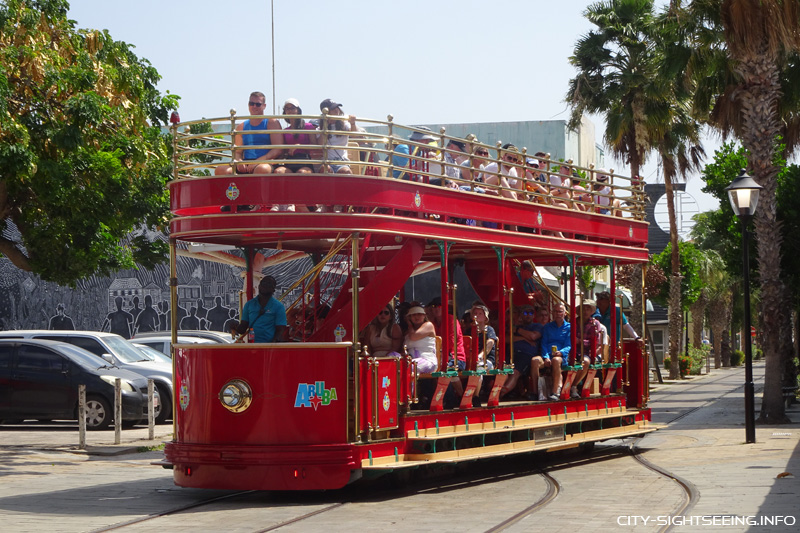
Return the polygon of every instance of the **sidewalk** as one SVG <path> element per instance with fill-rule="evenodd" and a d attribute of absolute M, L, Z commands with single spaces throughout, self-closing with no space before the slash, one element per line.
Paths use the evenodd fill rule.
<path fill-rule="evenodd" d="M 665 429 L 646 436 L 639 445 L 645 459 L 666 469 L 695 487 L 700 496 L 695 505 L 684 513 L 689 517 L 719 517 L 708 527 L 709 520 L 694 523 L 706 531 L 754 531 L 796 530 L 800 525 L 800 405 L 794 404 L 787 412 L 792 424 L 776 426 L 756 425 L 756 443 L 745 445 L 744 402 L 744 368 L 720 368 L 707 375 L 661 385 L 651 396 L 650 405 L 655 423 L 670 423 Z M 756 399 L 756 418 L 759 413 L 763 390 L 764 362 L 760 361 L 753 365 Z M 754 516 L 757 523 L 765 519 L 773 520 L 773 525 L 733 525 L 734 518 Z M 790 529 L 785 523 L 794 524 Z M 683 527 L 690 527 L 687 521 Z"/>
<path fill-rule="evenodd" d="M 148 440 L 148 428 L 138 426 L 132 429 L 122 429 L 119 444 L 114 444 L 115 436 L 114 430 L 86 431 L 86 449 L 79 449 L 79 434 L 76 422 L 64 422 L 38 423 L 30 421 L 24 424 L 0 426 L 0 453 L 16 449 L 23 449 L 28 451 L 66 452 L 93 455 L 112 456 L 139 452 L 145 449 L 156 449 L 172 438 L 173 425 L 155 425 L 154 440 Z"/>

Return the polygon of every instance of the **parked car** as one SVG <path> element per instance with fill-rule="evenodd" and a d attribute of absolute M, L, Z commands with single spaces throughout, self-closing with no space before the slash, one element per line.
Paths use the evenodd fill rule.
<path fill-rule="evenodd" d="M 214 342 L 221 343 L 233 343 L 234 340 L 230 333 L 205 330 L 181 330 L 177 331 L 177 336 L 201 338 L 208 339 Z M 153 332 L 137 333 L 133 338 L 137 340 L 155 337 L 164 337 L 171 338 L 171 333 L 166 331 L 159 332 Z"/>
<path fill-rule="evenodd" d="M 172 360 L 170 356 L 148 345 L 134 342 L 132 344 L 141 351 L 148 358 L 154 361 L 158 361 L 163 362 L 168 364 L 172 364 Z"/>
<path fill-rule="evenodd" d="M 111 366 L 87 351 L 67 343 L 45 340 L 19 339 L 0 339 L 0 421 L 34 419 L 46 421 L 57 419 L 77 420 L 78 416 L 78 389 L 81 384 L 86 385 L 86 417 L 87 429 L 94 430 L 106 428 L 113 421 L 114 385 L 116 378 L 121 378 L 122 406 L 122 422 L 127 425 L 135 424 L 147 418 L 147 379 L 138 374 Z M 159 405 L 161 397 L 156 393 L 154 400 L 155 405 Z"/>
<path fill-rule="evenodd" d="M 171 358 L 171 335 L 162 334 L 157 336 L 137 336 L 131 340 L 132 343 L 144 345 L 148 346 Z M 177 339 L 179 344 L 217 344 L 216 341 L 206 338 L 180 335 Z"/>
<path fill-rule="evenodd" d="M 120 336 L 112 333 L 88 331 L 27 330 L 0 331 L 0 339 L 16 338 L 21 339 L 42 339 L 66 342 L 84 349 L 100 357 L 107 362 L 121 368 L 154 380 L 154 383 L 162 400 L 156 410 L 156 423 L 164 423 L 171 418 L 172 412 L 173 385 L 171 364 L 153 361 L 146 357 L 129 342 Z"/>

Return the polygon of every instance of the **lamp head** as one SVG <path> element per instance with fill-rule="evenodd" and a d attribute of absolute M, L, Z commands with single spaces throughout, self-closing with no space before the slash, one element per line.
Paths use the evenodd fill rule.
<path fill-rule="evenodd" d="M 753 216 L 757 207 L 760 191 L 763 187 L 758 184 L 752 177 L 747 174 L 745 169 L 741 169 L 740 173 L 726 189 L 732 207 L 737 217 Z"/>

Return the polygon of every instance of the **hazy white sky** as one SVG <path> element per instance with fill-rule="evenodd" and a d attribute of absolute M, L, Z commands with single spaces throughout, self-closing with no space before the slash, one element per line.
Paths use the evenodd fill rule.
<path fill-rule="evenodd" d="M 585 0 L 491 0 L 406 0 L 399 2 L 380 0 L 274 0 L 275 80 L 277 106 L 290 97 L 298 98 L 306 113 L 317 113 L 319 102 L 328 97 L 343 103 L 344 112 L 383 121 L 389 113 L 400 124 L 566 119 L 566 83 L 576 73 L 568 61 L 577 39 L 593 27 L 581 14 L 589 3 Z M 267 93 L 268 109 L 272 101 L 272 62 L 270 0 L 137 0 L 129 3 L 116 0 L 72 0 L 69 16 L 82 28 L 108 29 L 113 38 L 135 45 L 138 56 L 147 58 L 163 76 L 159 88 L 181 96 L 181 119 L 226 117 L 232 107 L 245 114 L 248 94 L 255 89 Z M 702 181 L 694 176 L 687 187 L 703 210 L 717 207 L 717 200 L 700 192 Z M 651 158 L 643 173 L 649 183 L 657 181 L 656 158 Z M 593 116 L 600 144 L 604 125 L 601 117 Z M 608 165 L 627 175 L 619 161 Z M 706 146 L 710 158 L 717 142 Z"/>

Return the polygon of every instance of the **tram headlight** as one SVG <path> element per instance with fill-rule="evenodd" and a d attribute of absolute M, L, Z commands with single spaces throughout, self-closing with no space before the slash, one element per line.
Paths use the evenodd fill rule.
<path fill-rule="evenodd" d="M 236 413 L 245 411 L 250 405 L 252 401 L 252 391 L 249 385 L 244 380 L 236 379 L 227 382 L 222 388 L 219 394 L 219 398 L 223 406 L 230 411 Z"/>

